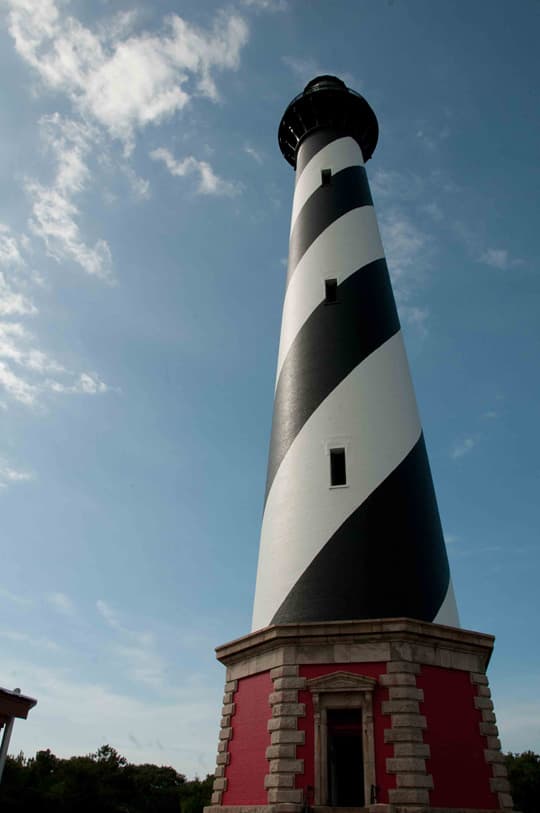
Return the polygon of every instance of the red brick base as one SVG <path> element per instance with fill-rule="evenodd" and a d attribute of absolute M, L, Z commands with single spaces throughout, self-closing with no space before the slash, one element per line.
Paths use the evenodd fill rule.
<path fill-rule="evenodd" d="M 335 810 L 328 805 L 326 766 L 327 709 L 354 708 L 361 710 L 363 747 L 364 808 L 353 809 L 385 813 L 402 813 L 406 811 L 488 813 L 513 810 L 485 669 L 493 647 L 492 636 L 405 619 L 273 626 L 221 647 L 217 656 L 228 668 L 212 807 L 206 813 L 271 811 L 295 813 L 307 804 L 319 813 Z"/>

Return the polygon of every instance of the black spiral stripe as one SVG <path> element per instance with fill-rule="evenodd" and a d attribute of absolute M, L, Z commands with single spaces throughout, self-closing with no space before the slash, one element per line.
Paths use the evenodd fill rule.
<path fill-rule="evenodd" d="M 270 623 L 307 622 L 406 616 L 432 622 L 448 590 L 449 569 L 432 479 L 423 435 L 406 458 L 354 513 L 350 515 L 305 570 L 272 619 Z"/>
<path fill-rule="evenodd" d="M 279 376 L 275 394 L 267 477 L 266 496 L 270 489 L 277 470 L 297 434 L 319 405 L 353 369 L 400 329 L 399 321 L 385 259 L 380 259 L 358 270 L 338 286 L 337 303 L 333 306 L 322 303 L 309 317 L 297 335 L 287 355 Z"/>
<path fill-rule="evenodd" d="M 332 177 L 332 183 L 327 186 L 320 186 L 308 199 L 302 208 L 298 216 L 290 238 L 288 273 L 287 282 L 289 282 L 301 258 L 313 243 L 328 227 L 342 216 L 353 209 L 363 206 L 371 206 L 373 203 L 365 169 L 361 166 L 353 166 L 340 171 Z"/>

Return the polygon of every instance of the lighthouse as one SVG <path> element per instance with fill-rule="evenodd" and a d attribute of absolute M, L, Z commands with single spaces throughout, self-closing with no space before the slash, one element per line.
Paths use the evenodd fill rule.
<path fill-rule="evenodd" d="M 252 628 L 296 621 L 325 621 L 403 616 L 455 626 L 459 623 L 429 465 L 394 299 L 364 164 L 376 148 L 378 122 L 369 104 L 334 77 L 318 77 L 288 107 L 279 127 L 279 143 L 284 156 L 296 169 L 286 293 L 284 301 L 267 480 Z"/>
<path fill-rule="evenodd" d="M 407 811 L 510 811 L 512 804 L 486 673 L 494 641 L 490 635 L 461 629 L 427 453 L 394 298 L 365 168 L 378 141 L 378 121 L 369 103 L 335 76 L 318 76 L 289 103 L 278 129 L 280 151 L 295 173 L 287 273 L 277 367 L 272 424 L 251 633 L 216 649 L 227 670 L 211 813 L 243 813 L 247 810 L 298 813 L 305 807 L 345 807 L 387 813 Z"/>

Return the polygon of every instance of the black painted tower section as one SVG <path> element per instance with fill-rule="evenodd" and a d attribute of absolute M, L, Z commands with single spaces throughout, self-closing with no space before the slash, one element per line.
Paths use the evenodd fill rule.
<path fill-rule="evenodd" d="M 276 623 L 361 619 L 402 616 L 458 626 L 458 619 L 436 499 L 389 275 L 380 238 L 364 163 L 373 154 L 378 138 L 377 118 L 368 103 L 334 77 L 316 77 L 289 105 L 279 126 L 279 144 L 285 158 L 297 170 L 287 275 L 253 623 L 254 629 Z M 329 459 L 337 449 L 345 458 L 345 482 L 333 484 Z M 327 299 L 328 282 L 336 294 Z"/>

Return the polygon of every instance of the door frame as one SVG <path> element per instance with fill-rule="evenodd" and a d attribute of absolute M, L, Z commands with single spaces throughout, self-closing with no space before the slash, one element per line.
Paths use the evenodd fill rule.
<path fill-rule="evenodd" d="M 360 709 L 362 716 L 362 735 L 364 786 L 364 805 L 368 805 L 372 787 L 376 785 L 373 718 L 373 692 L 378 682 L 374 678 L 343 671 L 338 671 L 307 680 L 307 687 L 312 694 L 314 714 L 314 760 L 315 774 L 314 805 L 329 805 L 328 792 L 328 773 L 327 754 L 328 742 L 327 709 Z"/>

